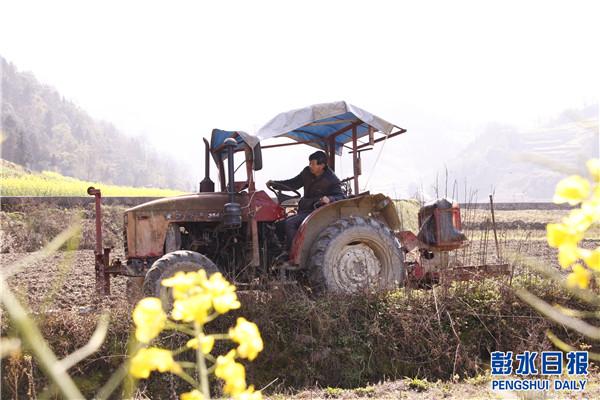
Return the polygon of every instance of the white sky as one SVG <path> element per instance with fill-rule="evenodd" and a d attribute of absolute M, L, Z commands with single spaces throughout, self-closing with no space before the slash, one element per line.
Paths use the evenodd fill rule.
<path fill-rule="evenodd" d="M 382 158 L 409 160 L 419 154 L 423 144 L 409 135 L 444 138 L 449 146 L 474 137 L 490 120 L 527 127 L 570 107 L 598 102 L 600 61 L 598 50 L 600 1 L 445 1 L 441 2 L 329 1 L 228 1 L 212 2 L 186 1 L 55 1 L 0 1 L 0 54 L 20 69 L 33 72 L 40 81 L 54 87 L 94 117 L 111 121 L 125 134 L 146 136 L 159 148 L 197 165 L 199 177 L 202 163 L 202 136 L 209 136 L 212 128 L 253 131 L 279 112 L 319 102 L 346 100 L 409 130 Z M 259 181 L 288 178 L 303 166 L 311 149 L 265 154 L 266 168 L 258 174 Z M 417 178 L 418 172 L 407 162 L 393 172 Z M 366 166 L 375 157 L 368 154 Z"/>

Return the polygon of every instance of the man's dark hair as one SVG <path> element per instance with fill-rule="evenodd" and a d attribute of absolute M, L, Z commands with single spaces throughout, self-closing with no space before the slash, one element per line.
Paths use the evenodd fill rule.
<path fill-rule="evenodd" d="M 314 153 L 312 153 L 309 157 L 309 161 L 316 160 L 317 164 L 327 164 L 327 156 L 325 152 L 323 151 L 318 151 Z"/>

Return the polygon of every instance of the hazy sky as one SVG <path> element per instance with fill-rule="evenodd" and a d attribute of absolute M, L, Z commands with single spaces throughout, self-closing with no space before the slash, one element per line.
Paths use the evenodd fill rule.
<path fill-rule="evenodd" d="M 51 85 L 94 117 L 110 121 L 129 135 L 148 135 L 149 141 L 167 153 L 179 152 L 181 158 L 201 166 L 202 136 L 208 136 L 212 128 L 253 131 L 279 112 L 315 103 L 339 100 L 347 100 L 410 131 L 381 156 L 390 159 L 414 157 L 423 145 L 409 135 L 437 135 L 452 144 L 473 138 L 490 120 L 527 127 L 566 108 L 598 102 L 600 61 L 598 50 L 600 1 L 445 1 L 441 2 L 327 1 L 231 1 L 209 2 L 189 1 L 55 1 L 0 1 L 0 54 L 20 69 L 33 72 L 40 81 Z M 307 150 L 265 155 L 267 168 L 258 179 L 286 178 L 305 163 Z M 396 172 L 413 175 L 419 173 L 406 164 Z"/>

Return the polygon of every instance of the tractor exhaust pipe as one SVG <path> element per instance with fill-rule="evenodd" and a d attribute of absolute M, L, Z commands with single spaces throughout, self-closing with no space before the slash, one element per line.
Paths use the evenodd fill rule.
<path fill-rule="evenodd" d="M 215 192 L 215 186 L 214 182 L 210 178 L 210 146 L 206 138 L 203 139 L 205 146 L 205 175 L 204 179 L 200 182 L 199 189 L 200 192 Z"/>
<path fill-rule="evenodd" d="M 234 171 L 234 150 L 237 145 L 236 139 L 229 138 L 224 141 L 224 145 L 227 147 L 228 157 L 228 186 L 229 202 L 224 207 L 224 219 L 223 219 L 225 227 L 232 229 L 241 227 L 242 219 L 241 208 L 239 203 L 236 203 L 234 198 L 235 194 Z"/>

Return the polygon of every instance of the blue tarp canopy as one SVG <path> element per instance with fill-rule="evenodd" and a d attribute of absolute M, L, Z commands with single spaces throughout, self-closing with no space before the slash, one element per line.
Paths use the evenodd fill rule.
<path fill-rule="evenodd" d="M 211 147 L 213 151 L 218 149 L 227 137 L 235 137 L 238 142 L 236 150 L 242 148 L 244 142 L 253 148 L 257 144 L 267 139 L 279 137 L 287 137 L 297 142 L 304 143 L 323 150 L 327 151 L 329 142 L 334 136 L 336 154 L 341 155 L 344 144 L 352 141 L 353 129 L 356 129 L 357 138 L 365 137 L 372 133 L 379 132 L 384 135 L 391 135 L 395 127 L 400 134 L 405 130 L 351 104 L 343 101 L 339 102 L 318 104 L 282 113 L 278 115 L 252 135 L 242 131 L 226 131 L 217 129 L 213 130 L 211 141 Z"/>
<path fill-rule="evenodd" d="M 228 138 L 232 138 L 236 139 L 238 145 L 235 150 L 237 151 L 243 149 L 245 142 L 243 138 L 235 131 L 228 131 L 217 129 L 213 129 L 211 139 L 211 149 L 215 150 L 222 145 L 224 141 Z"/>

